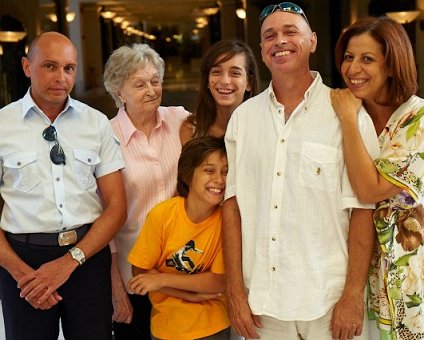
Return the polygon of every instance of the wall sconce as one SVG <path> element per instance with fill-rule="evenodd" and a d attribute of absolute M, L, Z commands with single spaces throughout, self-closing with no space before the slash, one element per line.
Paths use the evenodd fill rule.
<path fill-rule="evenodd" d="M 420 11 L 416 10 L 414 11 L 407 11 L 391 12 L 387 12 L 386 15 L 399 23 L 404 24 L 412 22 L 420 15 Z"/>
<path fill-rule="evenodd" d="M 124 29 L 125 29 L 130 25 L 130 21 L 126 20 L 124 20 L 121 24 L 121 28 Z"/>
<path fill-rule="evenodd" d="M 107 10 L 105 11 L 101 11 L 100 14 L 104 19 L 112 19 L 116 16 L 116 12 L 111 11 Z"/>
<path fill-rule="evenodd" d="M 208 16 L 216 15 L 218 13 L 219 9 L 219 7 L 208 7 L 210 8 L 205 8 L 203 9 L 203 13 Z"/>
<path fill-rule="evenodd" d="M 246 17 L 246 10 L 243 8 L 237 8 L 236 10 L 236 14 L 238 18 L 243 19 L 247 18 Z"/>
<path fill-rule="evenodd" d="M 72 12 L 67 12 L 66 15 L 66 20 L 67 22 L 71 22 L 75 19 L 76 15 L 76 13 L 71 11 Z"/>
<path fill-rule="evenodd" d="M 124 17 L 116 16 L 118 17 L 114 17 L 113 20 L 113 22 L 118 25 L 122 23 L 124 21 Z"/>
<path fill-rule="evenodd" d="M 26 32 L 20 31 L 0 31 L 0 42 L 13 42 L 11 43 L 17 42 L 23 39 L 27 34 Z"/>
<path fill-rule="evenodd" d="M 208 20 L 204 17 L 199 17 L 195 19 L 197 29 L 198 28 L 202 28 L 208 25 Z"/>
<path fill-rule="evenodd" d="M 67 22 L 71 22 L 75 19 L 76 15 L 76 13 L 74 12 L 67 12 L 66 15 L 66 20 Z M 57 21 L 57 15 L 54 13 L 50 13 L 46 15 L 49 20 L 56 23 Z"/>
<path fill-rule="evenodd" d="M 4 55 L 3 54 L 3 47 L 0 43 L 0 56 Z"/>

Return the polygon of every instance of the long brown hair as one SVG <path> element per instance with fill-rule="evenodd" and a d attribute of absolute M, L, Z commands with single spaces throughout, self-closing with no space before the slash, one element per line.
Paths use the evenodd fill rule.
<path fill-rule="evenodd" d="M 373 39 L 381 45 L 383 54 L 385 57 L 385 65 L 387 70 L 391 73 L 388 79 L 388 95 L 383 102 L 379 103 L 383 105 L 398 106 L 406 101 L 418 91 L 417 72 L 412 46 L 408 36 L 402 25 L 387 17 L 383 16 L 381 17 L 368 17 L 360 19 L 342 33 L 337 42 L 335 52 L 336 66 L 340 72 L 346 49 L 349 42 L 352 37 L 367 33 L 371 35 Z"/>
<path fill-rule="evenodd" d="M 206 136 L 210 127 L 215 120 L 217 111 L 216 104 L 208 87 L 210 70 L 221 63 L 228 61 L 234 56 L 242 53 L 245 57 L 245 67 L 251 90 L 245 92 L 243 101 L 257 94 L 259 89 L 259 76 L 257 63 L 252 51 L 246 43 L 238 40 L 221 40 L 210 47 L 201 60 L 201 77 L 200 88 L 195 107 L 195 113 L 187 119 L 195 126 L 195 129 L 193 137 Z M 217 59 L 222 56 L 217 63 Z"/>

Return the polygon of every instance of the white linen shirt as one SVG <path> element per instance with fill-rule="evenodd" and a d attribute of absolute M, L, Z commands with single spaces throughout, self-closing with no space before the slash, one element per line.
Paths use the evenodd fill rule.
<path fill-rule="evenodd" d="M 284 121 L 284 106 L 277 102 L 271 84 L 265 91 L 245 102 L 236 109 L 230 120 L 225 137 L 228 155 L 229 171 L 227 178 L 226 199 L 236 196 L 241 215 L 242 231 L 242 262 L 244 279 L 252 312 L 257 315 L 266 315 L 282 320 L 313 320 L 322 316 L 332 308 L 342 294 L 347 270 L 347 240 L 351 208 L 374 208 L 374 205 L 360 204 L 354 194 L 348 180 L 342 150 L 342 133 L 339 121 L 331 105 L 329 88 L 323 84 L 319 73 L 313 72 L 314 82 L 306 92 L 303 100 L 293 112 L 287 122 Z M 362 110 L 358 118 L 364 142 L 375 156 L 379 151 L 377 137 L 370 117 Z"/>
<path fill-rule="evenodd" d="M 182 107 L 166 107 L 160 106 L 157 111 L 157 123 L 149 138 L 141 131 L 137 130 L 125 111 L 121 108 L 116 116 L 111 121 L 112 127 L 121 143 L 120 145 L 126 166 L 123 172 L 124 183 L 126 191 L 128 216 L 125 223 L 114 237 L 116 249 L 118 265 L 122 279 L 125 284 L 132 278 L 132 266 L 127 260 L 128 255 L 139 235 L 148 213 L 156 204 L 170 198 L 176 194 L 177 172 L 178 159 L 181 152 L 181 143 L 179 133 L 182 122 L 188 117 L 189 113 Z"/>
<path fill-rule="evenodd" d="M 0 110 L 0 191 L 5 202 L 1 219 L 1 229 L 14 233 L 57 232 L 75 228 L 85 224 L 94 222 L 102 212 L 102 205 L 97 190 L 96 178 L 112 173 L 124 167 L 118 141 L 114 138 L 112 129 L 106 115 L 80 102 L 68 97 L 66 106 L 53 123 L 49 119 L 36 105 L 28 91 L 23 98 L 6 106 Z M 50 150 L 56 143 L 44 140 L 42 134 L 43 130 L 51 125 L 55 127 L 59 144 L 63 148 L 66 158 L 66 165 L 54 165 L 50 158 Z"/>

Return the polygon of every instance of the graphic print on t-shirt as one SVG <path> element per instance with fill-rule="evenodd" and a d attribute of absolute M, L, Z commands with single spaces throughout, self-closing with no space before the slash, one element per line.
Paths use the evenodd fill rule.
<path fill-rule="evenodd" d="M 176 270 L 182 272 L 189 274 L 193 274 L 201 272 L 202 268 L 196 268 L 196 265 L 187 253 L 192 252 L 200 254 L 204 254 L 202 250 L 196 248 L 195 240 L 190 240 L 181 248 L 170 257 L 171 258 L 166 259 L 166 267 L 175 267 Z"/>

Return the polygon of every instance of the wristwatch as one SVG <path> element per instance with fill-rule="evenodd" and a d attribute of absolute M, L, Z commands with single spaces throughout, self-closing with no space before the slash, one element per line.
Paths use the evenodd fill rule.
<path fill-rule="evenodd" d="M 80 264 L 78 265 L 82 265 L 85 261 L 86 260 L 84 252 L 79 248 L 75 247 L 74 247 L 69 250 L 69 251 L 73 259 L 77 261 Z"/>

